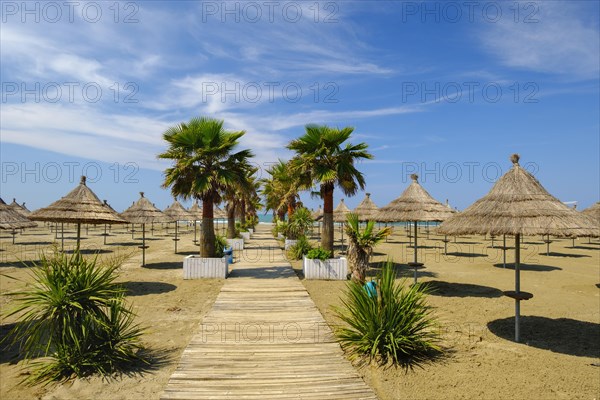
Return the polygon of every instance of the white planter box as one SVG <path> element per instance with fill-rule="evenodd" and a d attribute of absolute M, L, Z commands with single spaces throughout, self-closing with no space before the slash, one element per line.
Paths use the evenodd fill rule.
<path fill-rule="evenodd" d="M 217 278 L 226 279 L 228 272 L 228 264 L 226 258 L 203 258 L 196 255 L 191 255 L 184 258 L 183 267 L 184 279 L 213 278 Z"/>
<path fill-rule="evenodd" d="M 250 240 L 250 232 L 242 232 L 239 234 L 243 237 L 241 238 L 245 240 Z"/>
<path fill-rule="evenodd" d="M 242 238 L 237 238 L 235 239 L 226 239 L 228 244 L 228 245 L 232 247 L 234 251 L 237 250 L 243 250 L 244 248 L 244 239 Z"/>
<path fill-rule="evenodd" d="M 324 261 L 317 259 L 309 259 L 304 256 L 303 259 L 303 272 L 306 279 L 335 280 L 346 280 L 348 272 L 347 262 L 347 258 L 335 258 Z"/>
<path fill-rule="evenodd" d="M 252 228 L 248 228 L 249 233 L 252 235 L 254 233 L 254 229 Z"/>
<path fill-rule="evenodd" d="M 287 250 L 293 246 L 297 243 L 297 240 L 285 239 L 284 249 Z"/>
<path fill-rule="evenodd" d="M 277 239 L 284 239 L 284 237 L 280 232 L 279 234 L 278 232 Z"/>

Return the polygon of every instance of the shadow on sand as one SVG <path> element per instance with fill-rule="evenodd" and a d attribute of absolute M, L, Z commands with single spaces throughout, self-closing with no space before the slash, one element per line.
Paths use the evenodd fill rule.
<path fill-rule="evenodd" d="M 129 296 L 140 296 L 150 294 L 159 294 L 169 292 L 177 289 L 177 286 L 169 283 L 157 282 L 131 281 L 121 283 L 126 290 L 126 294 Z"/>
<path fill-rule="evenodd" d="M 521 341 L 530 346 L 559 353 L 582 357 L 591 357 L 596 358 L 600 357 L 600 324 L 564 318 L 554 319 L 536 316 L 521 316 Z M 493 334 L 510 341 L 514 340 L 514 316 L 489 322 L 488 327 Z"/>
<path fill-rule="evenodd" d="M 428 281 L 427 284 L 431 290 L 431 294 L 435 296 L 454 297 L 476 297 L 497 298 L 503 296 L 503 292 L 496 288 L 486 286 L 471 284 L 457 283 L 441 281 Z"/>
<path fill-rule="evenodd" d="M 164 270 L 171 269 L 182 269 L 183 265 L 182 261 L 177 261 L 175 262 L 165 262 L 151 263 L 147 263 L 141 268 L 154 269 Z"/>
<path fill-rule="evenodd" d="M 578 258 L 591 257 L 590 255 L 576 254 L 564 253 L 552 252 L 552 250 L 549 254 L 545 252 L 539 253 L 540 256 L 563 257 L 566 258 Z"/>
<path fill-rule="evenodd" d="M 547 272 L 558 270 L 562 270 L 562 268 L 554 266 L 545 265 L 531 264 L 520 264 L 520 270 L 523 271 Z M 506 269 L 514 270 L 514 263 L 506 263 Z M 497 268 L 504 268 L 504 265 L 501 263 L 497 263 L 492 265 Z"/>

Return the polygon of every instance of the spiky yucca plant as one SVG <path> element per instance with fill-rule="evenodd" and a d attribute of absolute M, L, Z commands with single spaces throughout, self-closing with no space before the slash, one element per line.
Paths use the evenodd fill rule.
<path fill-rule="evenodd" d="M 363 229 L 361 229 L 358 215 L 354 213 L 348 213 L 345 228 L 349 240 L 348 255 L 348 259 L 351 271 L 352 279 L 359 283 L 364 283 L 371 255 L 374 247 L 392 233 L 392 227 L 386 227 L 374 233 L 375 221 L 368 221 Z"/>
<path fill-rule="evenodd" d="M 377 295 L 376 296 L 363 285 L 354 281 L 349 282 L 342 302 L 343 306 L 334 308 L 335 315 L 346 324 L 336 327 L 335 334 L 343 348 L 348 352 L 351 358 L 370 362 L 375 361 L 381 364 L 390 362 L 394 365 L 412 366 L 441 351 L 439 344 L 439 332 L 430 308 L 426 303 L 427 286 L 419 284 L 408 287 L 405 280 L 398 284 L 395 280 L 396 276 L 392 262 L 387 262 L 376 280 Z"/>
<path fill-rule="evenodd" d="M 134 322 L 134 315 L 124 302 L 124 287 L 115 281 L 118 276 L 116 272 L 123 260 L 116 258 L 104 264 L 97 262 L 97 258 L 85 259 L 79 252 L 69 255 L 56 251 L 49 256 L 42 254 L 40 262 L 32 270 L 33 282 L 28 284 L 24 290 L 10 294 L 15 297 L 17 306 L 5 316 L 19 315 L 19 321 L 7 337 L 14 345 L 18 344 L 24 358 L 45 357 L 32 363 L 34 373 L 30 377 L 30 383 L 67 379 L 72 376 L 84 376 L 96 373 L 105 375 L 125 369 L 135 362 L 148 362 L 140 352 L 143 347 L 140 342 L 142 331 Z"/>

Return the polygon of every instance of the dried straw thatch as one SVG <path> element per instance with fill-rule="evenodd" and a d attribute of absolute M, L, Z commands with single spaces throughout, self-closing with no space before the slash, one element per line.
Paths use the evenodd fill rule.
<path fill-rule="evenodd" d="M 189 211 L 195 218 L 195 220 L 201 220 L 202 218 L 202 212 L 203 214 L 202 208 L 197 201 L 190 207 Z"/>
<path fill-rule="evenodd" d="M 442 223 L 439 228 L 439 232 L 450 235 L 473 234 L 512 235 L 551 235 L 560 237 L 581 236 L 598 236 L 598 229 L 589 217 L 568 207 L 546 191 L 537 179 L 519 165 L 519 156 L 515 154 L 510 158 L 514 166 L 497 181 L 488 194 L 460 213 Z"/>
<path fill-rule="evenodd" d="M 376 216 L 379 211 L 379 209 L 374 202 L 370 199 L 370 193 L 366 193 L 365 197 L 353 211 L 358 217 L 359 221 L 363 222 L 371 220 L 376 220 Z"/>
<path fill-rule="evenodd" d="M 345 222 L 346 220 L 346 216 L 352 211 L 344 204 L 344 199 L 341 199 L 340 203 L 338 205 L 333 211 L 333 218 L 334 222 Z"/>
<path fill-rule="evenodd" d="M 164 214 L 168 215 L 172 220 L 177 221 L 193 221 L 195 218 L 195 216 L 187 210 L 175 199 L 172 204 L 164 210 Z"/>
<path fill-rule="evenodd" d="M 0 205 L 6 205 L 6 203 L 2 200 L 4 199 L 0 198 Z"/>
<path fill-rule="evenodd" d="M 227 219 L 227 214 L 225 210 L 223 210 L 216 205 L 214 206 L 213 217 L 215 219 Z"/>
<path fill-rule="evenodd" d="M 4 203 L 0 205 L 0 229 L 11 230 L 19 229 L 24 228 L 36 227 L 38 225 L 36 223 L 31 221 L 26 217 L 12 208 L 12 207 Z"/>
<path fill-rule="evenodd" d="M 151 203 L 148 199 L 144 197 L 144 192 L 140 192 L 140 199 L 119 215 L 130 223 L 145 224 L 156 223 L 174 222 L 173 218 L 165 214 Z"/>
<path fill-rule="evenodd" d="M 86 185 L 86 178 L 82 175 L 80 184 L 68 194 L 59 200 L 44 208 L 36 210 L 29 215 L 29 218 L 33 220 L 59 222 L 71 223 L 102 224 L 118 224 L 127 222 L 116 213 L 106 207 L 99 199 Z"/>
<path fill-rule="evenodd" d="M 520 239 L 522 234 L 533 235 L 578 236 L 597 235 L 598 231 L 591 218 L 570 208 L 548 193 L 536 179 L 519 165 L 519 155 L 513 154 L 510 159 L 514 166 L 497 181 L 488 194 L 460 213 L 443 222 L 439 229 L 441 233 L 456 235 L 461 234 L 476 234 L 515 235 L 515 291 L 504 291 L 505 295 L 515 300 L 515 341 L 520 342 L 520 301 L 532 298 L 533 294 L 520 291 Z"/>
<path fill-rule="evenodd" d="M 374 218 L 378 221 L 387 222 L 414 221 L 443 221 L 450 217 L 455 211 L 434 199 L 418 182 L 418 177 L 415 173 L 410 176 L 413 181 L 401 195 L 387 205 L 381 208 Z"/>
<path fill-rule="evenodd" d="M 30 212 L 26 207 L 25 209 L 24 204 L 23 202 L 23 206 L 17 203 L 15 198 L 13 198 L 13 200 L 11 204 L 9 206 L 15 211 L 24 216 L 28 216 L 30 213 Z"/>
<path fill-rule="evenodd" d="M 311 216 L 314 221 L 317 221 L 323 218 L 323 210 L 321 206 L 319 206 L 319 208 L 315 211 L 311 213 Z"/>
<path fill-rule="evenodd" d="M 590 217 L 595 220 L 597 225 L 600 225 L 600 202 L 596 202 L 595 204 L 582 211 L 582 213 Z"/>

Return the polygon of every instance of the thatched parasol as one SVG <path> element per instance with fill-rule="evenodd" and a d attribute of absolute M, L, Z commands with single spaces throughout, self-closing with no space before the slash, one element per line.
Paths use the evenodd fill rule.
<path fill-rule="evenodd" d="M 359 221 L 364 222 L 371 220 L 376 220 L 376 216 L 379 210 L 375 203 L 370 199 L 370 193 L 366 193 L 365 197 L 353 211 L 358 217 Z"/>
<path fill-rule="evenodd" d="M 596 202 L 595 204 L 582 211 L 581 212 L 589 217 L 590 217 L 596 221 L 597 225 L 600 225 L 600 202 Z"/>
<path fill-rule="evenodd" d="M 24 206 L 25 203 L 23 203 L 23 206 L 17 203 L 15 198 L 13 198 L 13 200 L 11 204 L 9 204 L 9 208 L 10 207 L 15 211 L 24 216 L 26 216 L 30 214 L 30 211 L 26 208 Z"/>
<path fill-rule="evenodd" d="M 2 200 L 4 199 L 0 198 L 0 205 L 6 205 L 6 203 Z"/>
<path fill-rule="evenodd" d="M 58 222 L 67 223 L 77 223 L 77 239 L 76 250 L 79 250 L 80 242 L 81 224 L 116 224 L 127 223 L 118 214 L 106 207 L 93 192 L 86 185 L 86 177 L 82 176 L 79 185 L 65 196 L 45 208 L 39 209 L 30 214 L 29 218 L 33 220 Z"/>
<path fill-rule="evenodd" d="M 417 255 L 417 223 L 420 221 L 443 221 L 451 216 L 455 211 L 434 199 L 418 182 L 418 175 L 412 174 L 411 176 L 412 182 L 399 197 L 380 209 L 375 217 L 378 221 L 393 222 L 398 222 L 405 221 L 414 223 L 414 262 L 408 264 L 414 268 L 414 279 L 416 284 L 417 278 L 417 269 L 424 265 L 418 262 Z"/>
<path fill-rule="evenodd" d="M 173 238 L 175 250 L 175 254 L 177 254 L 177 243 L 180 239 L 178 237 L 178 221 L 191 221 L 195 219 L 195 216 L 187 210 L 175 199 L 172 204 L 164 210 L 164 213 L 172 219 L 175 223 L 175 237 Z"/>
<path fill-rule="evenodd" d="M 36 223 L 31 221 L 25 216 L 18 212 L 10 206 L 3 202 L 0 205 L 0 229 L 7 230 L 12 230 L 12 243 L 15 244 L 15 237 L 17 233 L 16 230 L 19 229 L 32 227 L 36 227 L 38 225 Z"/>
<path fill-rule="evenodd" d="M 139 223 L 137 224 L 142 224 L 142 246 L 139 247 L 142 249 L 142 266 L 145 266 L 145 250 L 149 247 L 145 245 L 145 225 L 148 223 L 154 223 L 173 222 L 172 218 L 162 212 L 151 203 L 148 199 L 144 197 L 144 192 L 140 192 L 140 199 L 119 215 L 132 224 Z"/>
<path fill-rule="evenodd" d="M 351 211 L 345 204 L 343 199 L 342 198 L 340 202 L 338 205 L 333 211 L 333 218 L 334 222 L 340 222 L 342 223 L 346 221 L 346 217 Z"/>
<path fill-rule="evenodd" d="M 515 342 L 520 340 L 519 322 L 520 314 L 520 301 L 530 299 L 534 295 L 520 291 L 520 235 L 553 235 L 561 237 L 598 235 L 598 230 L 589 217 L 568 207 L 547 192 L 537 179 L 519 165 L 519 155 L 515 154 L 510 157 L 513 167 L 497 181 L 488 194 L 460 213 L 443 222 L 439 228 L 440 232 L 453 235 L 474 234 L 515 235 L 515 291 L 507 291 L 503 293 L 515 300 Z"/>
<path fill-rule="evenodd" d="M 319 208 L 311 213 L 311 216 L 314 221 L 317 221 L 323 218 L 323 210 L 321 206 L 319 206 Z"/>

